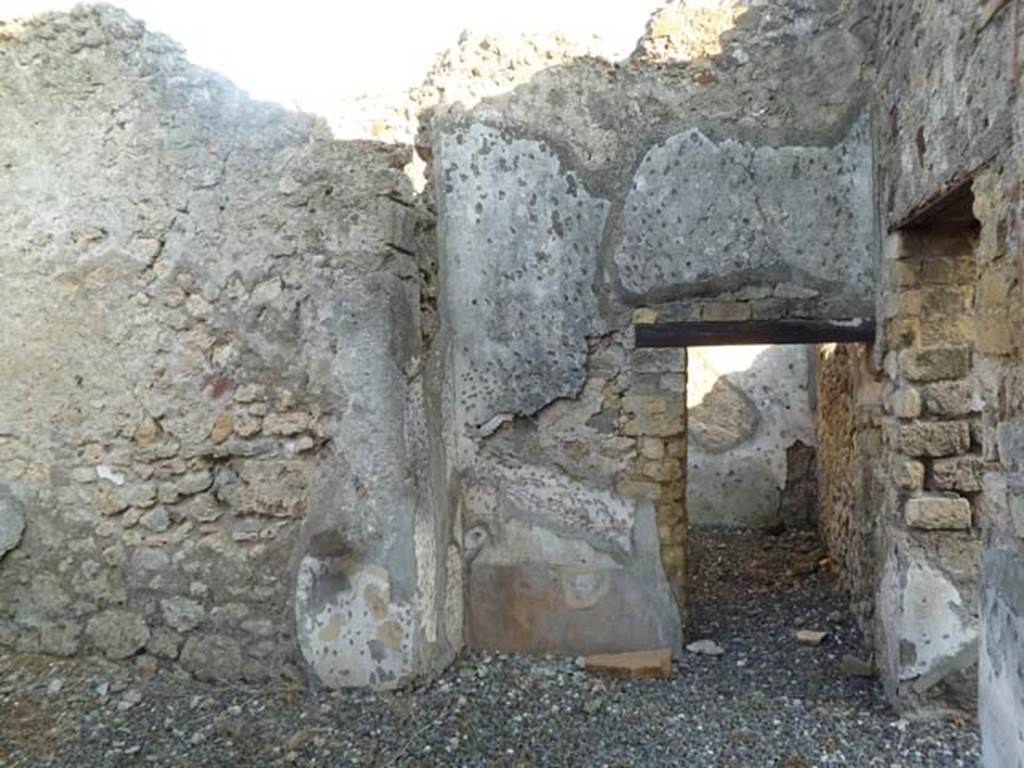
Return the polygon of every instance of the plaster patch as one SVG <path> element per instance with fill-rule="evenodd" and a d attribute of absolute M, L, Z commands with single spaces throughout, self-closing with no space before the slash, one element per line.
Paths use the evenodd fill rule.
<path fill-rule="evenodd" d="M 296 593 L 296 614 L 299 644 L 304 657 L 324 684 L 330 687 L 374 686 L 387 688 L 397 686 L 412 673 L 412 608 L 409 604 L 391 602 L 387 572 L 378 567 L 364 566 L 338 558 L 319 558 L 306 555 L 300 563 Z"/>

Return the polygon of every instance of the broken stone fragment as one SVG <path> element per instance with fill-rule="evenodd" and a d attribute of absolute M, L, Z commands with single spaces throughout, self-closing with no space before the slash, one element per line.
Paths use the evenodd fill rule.
<path fill-rule="evenodd" d="M 153 442 L 159 431 L 158 425 L 151 416 L 146 415 L 135 430 L 134 437 L 135 442 L 142 446 L 150 445 Z"/>
<path fill-rule="evenodd" d="M 307 413 L 299 411 L 268 414 L 263 421 L 263 430 L 265 434 L 286 436 L 300 433 L 309 427 L 310 419 Z"/>
<path fill-rule="evenodd" d="M 827 636 L 828 632 L 805 629 L 801 629 L 796 632 L 796 639 L 799 643 L 807 645 L 816 646 L 821 645 Z"/>
<path fill-rule="evenodd" d="M 844 675 L 856 677 L 874 677 L 874 669 L 871 662 L 859 658 L 850 654 L 844 654 L 840 662 L 840 669 Z"/>
<path fill-rule="evenodd" d="M 641 679 L 668 678 L 671 674 L 671 648 L 653 650 L 591 655 L 584 658 L 584 667 L 588 670 L 625 679 Z"/>
<path fill-rule="evenodd" d="M 233 430 L 231 417 L 229 413 L 225 411 L 221 411 L 216 416 L 210 431 L 210 439 L 215 444 L 219 444 L 225 441 L 231 434 Z"/>
<path fill-rule="evenodd" d="M 703 639 L 691 643 L 686 646 L 686 650 L 691 653 L 712 656 L 719 656 L 724 654 L 725 650 L 715 642 L 709 639 Z"/>

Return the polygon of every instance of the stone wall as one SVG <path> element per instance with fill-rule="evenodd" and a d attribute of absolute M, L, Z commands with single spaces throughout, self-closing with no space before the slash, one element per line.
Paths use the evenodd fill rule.
<path fill-rule="evenodd" d="M 908 704 L 944 696 L 962 699 L 975 684 L 977 652 L 977 591 L 981 546 L 973 511 L 979 504 L 981 465 L 978 417 L 972 372 L 974 244 L 972 230 L 924 231 L 897 233 L 886 256 L 883 284 L 889 288 L 882 308 L 887 387 L 883 436 L 890 483 L 882 503 L 878 641 L 881 663 L 890 666 L 885 677 L 893 696 Z M 935 594 L 945 598 L 936 606 Z"/>
<path fill-rule="evenodd" d="M 429 193 L 437 212 L 439 330 L 432 353 L 444 361 L 451 470 L 460 491 L 459 523 L 465 535 L 468 639 L 481 647 L 572 652 L 680 644 L 685 610 L 685 358 L 680 351 L 634 350 L 632 325 L 666 320 L 780 318 L 856 319 L 872 316 L 875 247 L 870 147 L 862 111 L 871 22 L 858 2 L 831 3 L 810 11 L 775 2 L 748 8 L 723 1 L 719 46 L 686 27 L 685 14 L 659 16 L 629 61 L 614 63 L 563 39 L 517 41 L 469 37 L 443 58 L 416 96 L 424 106 L 417 144 L 429 163 Z M 810 51 L 830 51 L 826 66 L 809 66 Z"/>
<path fill-rule="evenodd" d="M 1024 716 L 1020 642 L 1024 613 L 1019 596 L 1024 579 L 1024 541 L 1014 520 L 1019 507 L 1017 441 L 1012 436 L 1019 418 L 1021 277 L 1019 260 L 1021 195 L 1020 10 L 1018 2 L 911 3 L 884 2 L 879 7 L 878 121 L 875 127 L 879 164 L 880 202 L 886 224 L 893 230 L 880 288 L 886 330 L 878 351 L 893 382 L 887 442 L 894 456 L 931 453 L 907 463 L 897 458 L 890 486 L 910 485 L 910 499 L 897 490 L 885 508 L 898 553 L 888 559 L 878 606 L 887 614 L 889 662 L 899 669 L 920 665 L 920 659 L 901 658 L 896 636 L 902 620 L 920 628 L 943 611 L 900 613 L 900 594 L 905 608 L 915 588 L 934 605 L 935 594 L 946 595 L 943 636 L 961 640 L 980 632 L 980 709 L 986 765 L 1019 765 L 1024 746 L 1018 725 Z M 970 664 L 970 655 L 949 647 L 951 666 Z M 953 323 L 943 309 L 953 304 L 959 309 Z M 936 530 L 957 524 L 964 528 L 960 533 Z M 980 566 L 980 605 L 974 605 Z"/>
<path fill-rule="evenodd" d="M 445 660 L 461 639 L 442 630 L 449 535 L 427 499 L 431 475 L 419 348 L 419 287 L 411 184 L 402 172 L 409 150 L 364 142 L 337 143 L 317 120 L 251 101 L 224 79 L 189 65 L 174 44 L 112 8 L 88 8 L 0 26 L 0 256 L 6 293 L 0 316 L 0 644 L 64 655 L 86 650 L 150 666 L 178 664 L 202 678 L 259 680 L 295 670 L 296 648 L 327 684 L 393 683 Z"/>
<path fill-rule="evenodd" d="M 757 346 L 691 347 L 688 357 L 688 460 L 686 502 L 689 525 L 719 525 L 767 528 L 782 526 L 792 528 L 812 526 L 817 517 L 813 368 L 812 348 L 802 346 Z"/>
<path fill-rule="evenodd" d="M 877 512 L 881 497 L 882 467 L 880 463 L 882 399 L 880 375 L 872 369 L 872 353 L 869 345 L 829 344 L 818 346 L 816 363 L 819 488 L 819 529 L 827 547 L 831 564 L 843 587 L 850 595 L 852 609 L 864 629 L 871 634 L 878 575 L 877 563 L 881 549 L 879 522 Z"/>
<path fill-rule="evenodd" d="M 394 685 L 446 662 L 463 640 L 509 650 L 580 651 L 681 644 L 685 613 L 686 353 L 634 348 L 633 325 L 660 321 L 878 317 L 877 345 L 820 355 L 822 530 L 875 644 L 878 665 L 892 699 L 907 708 L 969 702 L 977 659 L 987 764 L 1012 765 L 1024 751 L 1018 724 L 1023 717 L 1024 578 L 1021 317 L 1021 10 L 1017 2 L 760 2 L 749 7 L 726 0 L 697 26 L 675 4 L 657 13 L 631 59 L 618 63 L 562 38 L 514 42 L 468 36 L 441 60 L 412 98 L 420 124 L 387 133 L 413 137 L 429 183 L 419 199 L 406 173 L 409 148 L 332 140 L 321 122 L 250 101 L 219 77 L 188 65 L 174 45 L 121 14 L 101 7 L 0 26 L 0 237 L 6 296 L 0 321 L 0 644 L 55 653 L 96 651 L 224 680 L 287 674 L 298 657 L 325 683 Z"/>

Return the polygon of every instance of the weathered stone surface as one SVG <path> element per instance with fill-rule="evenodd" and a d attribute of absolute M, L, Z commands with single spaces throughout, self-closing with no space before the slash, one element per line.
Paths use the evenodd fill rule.
<path fill-rule="evenodd" d="M 870 308 L 873 276 L 872 221 L 869 202 L 871 165 L 864 124 L 859 124 L 843 144 L 833 147 L 757 147 L 732 140 L 715 143 L 697 129 L 676 136 L 649 150 L 637 171 L 625 203 L 622 237 L 614 258 L 623 291 L 652 300 L 707 291 L 711 285 L 737 285 L 754 273 L 761 279 L 798 280 L 803 286 L 841 298 L 831 310 L 836 316 L 859 317 Z"/>
<path fill-rule="evenodd" d="M 894 0 L 884 0 L 877 11 L 885 22 L 880 29 L 876 97 L 880 108 L 889 118 L 876 124 L 879 170 L 879 194 L 887 224 L 891 226 L 904 219 L 916 207 L 935 196 L 957 177 L 979 167 L 995 152 L 1010 145 L 1012 75 L 1000 62 L 998 51 L 1005 51 L 1012 35 L 1007 12 L 985 24 L 979 3 L 952 3 L 939 6 L 919 6 L 924 13 L 905 13 L 905 7 Z M 935 66 L 936 58 L 919 53 L 925 49 L 942 56 L 949 68 Z M 918 45 L 906 46 L 907 39 L 919 39 Z"/>
<path fill-rule="evenodd" d="M 892 460 L 892 477 L 897 486 L 902 490 L 915 491 L 923 489 L 925 481 L 925 465 L 919 461 L 899 457 Z"/>
<path fill-rule="evenodd" d="M 22 504 L 6 486 L 0 483 L 0 560 L 8 552 L 18 545 L 21 540 L 25 527 L 24 512 Z"/>
<path fill-rule="evenodd" d="M 892 397 L 893 412 L 896 417 L 906 419 L 911 419 L 916 418 L 921 415 L 922 409 L 922 399 L 919 391 L 913 388 L 905 387 L 894 393 Z"/>
<path fill-rule="evenodd" d="M 443 135 L 435 148 L 433 171 L 440 187 L 438 222 L 442 289 L 455 352 L 453 378 L 457 385 L 456 399 L 464 428 L 490 433 L 504 420 L 516 415 L 531 415 L 558 398 L 576 396 L 585 380 L 586 337 L 604 332 L 594 289 L 598 249 L 610 203 L 590 195 L 580 178 L 565 167 L 550 149 L 538 141 L 513 138 L 496 129 L 478 123 Z"/>
<path fill-rule="evenodd" d="M 228 636 L 212 634 L 190 636 L 181 651 L 180 662 L 183 667 L 197 678 L 211 682 L 233 682 L 242 678 L 244 669 L 243 657 L 239 643 Z"/>
<path fill-rule="evenodd" d="M 972 518 L 970 501 L 963 498 L 925 496 L 908 500 L 905 513 L 906 523 L 909 527 L 928 530 L 945 530 L 970 529 Z"/>
<path fill-rule="evenodd" d="M 970 446 L 970 430 L 967 422 L 957 421 L 945 422 L 914 422 L 901 425 L 899 429 L 899 446 L 904 453 L 913 457 L 943 457 L 966 453 Z"/>
<path fill-rule="evenodd" d="M 385 344 L 356 347 L 345 323 L 390 329 L 398 316 L 372 283 L 391 278 L 405 305 L 420 307 L 411 181 L 401 170 L 412 150 L 368 142 L 336 142 L 319 119 L 248 99 L 225 79 L 189 64 L 175 44 L 114 9 L 97 5 L 4 27 L 0 44 L 0 186 L 10 193 L 0 196 L 0 279 L 13 299 L 0 305 L 0 477 L 17 477 L 19 498 L 45 500 L 27 521 L 37 532 L 28 558 L 4 557 L 0 575 L 0 618 L 17 614 L 19 633 L 64 620 L 75 599 L 85 614 L 119 604 L 126 612 L 93 616 L 81 644 L 122 658 L 146 644 L 142 615 L 161 621 L 163 600 L 172 624 L 195 633 L 198 613 L 186 603 L 191 580 L 212 585 L 201 600 L 212 610 L 236 599 L 229 591 L 251 589 L 250 618 L 281 623 L 295 603 L 293 569 L 308 540 L 300 526 L 312 507 L 356 510 L 342 534 L 348 546 L 374 537 L 384 519 L 412 519 L 382 488 L 406 489 L 431 458 L 408 447 L 415 439 L 410 392 L 423 386 L 410 367 L 393 368 L 392 345 L 409 361 L 419 350 L 420 330 L 413 316 Z M 415 670 L 441 663 L 452 653 L 446 638 L 432 639 L 414 623 L 441 615 L 444 607 L 424 594 L 406 634 L 431 648 L 415 654 Z M 416 595 L 416 569 L 432 567 L 408 546 L 393 553 L 411 578 L 399 584 L 405 595 Z M 0 555 L 22 537 L 3 495 L 0 499 Z M 343 378 L 334 364 L 348 357 L 350 370 L 389 369 L 389 379 Z M 270 657 L 292 653 L 295 631 L 287 627 L 266 641 L 276 646 Z M 395 402 L 391 434 L 382 439 L 379 403 Z M 425 502 L 429 483 L 423 474 L 423 514 L 450 515 L 449 506 Z M 340 462 L 318 449 L 335 441 L 352 443 Z M 193 650 L 187 660 L 196 673 L 217 656 Z M 153 640 L 153 654 L 177 656 L 174 643 Z M 335 434 L 339 423 L 357 424 L 365 413 L 361 434 Z M 445 539 L 453 526 L 438 523 L 436 535 Z M 356 320 L 358 293 L 369 308 Z M 70 648 L 57 632 L 52 648 Z"/>
<path fill-rule="evenodd" d="M 648 651 L 636 651 L 611 654 L 598 654 L 587 656 L 584 661 L 584 666 L 588 670 L 626 679 L 667 678 L 671 676 L 671 666 L 672 650 L 668 648 Z"/>
<path fill-rule="evenodd" d="M 875 524 L 882 501 L 880 477 L 890 473 L 895 481 L 916 490 L 924 485 L 924 464 L 899 458 L 890 469 L 883 457 L 878 419 L 882 411 L 882 388 L 871 368 L 870 353 L 861 345 L 825 345 L 818 348 L 816 368 L 819 494 L 819 529 L 828 548 L 829 558 L 843 585 L 850 593 L 855 615 L 863 626 L 871 626 L 878 575 L 878 534 Z"/>
<path fill-rule="evenodd" d="M 825 631 L 806 629 L 800 629 L 794 634 L 797 642 L 805 645 L 816 646 L 821 645 L 829 634 Z"/>
<path fill-rule="evenodd" d="M 180 596 L 176 596 L 162 600 L 160 604 L 164 620 L 171 628 L 179 632 L 187 632 L 199 626 L 205 617 L 205 611 L 202 605 L 188 598 Z"/>
<path fill-rule="evenodd" d="M 724 654 L 725 650 L 714 641 L 709 639 L 703 639 L 687 644 L 686 649 L 688 652 L 702 655 L 719 656 Z"/>
<path fill-rule="evenodd" d="M 1021 576 L 1024 560 L 1018 552 L 1002 549 L 987 553 L 985 558 L 981 606 L 982 610 L 983 636 L 979 662 L 980 689 L 979 708 L 984 764 L 989 768 L 1013 765 L 1024 752 L 1024 736 L 1021 732 L 1019 716 L 1024 694 L 1024 584 Z"/>
<path fill-rule="evenodd" d="M 145 646 L 149 638 L 149 629 L 144 619 L 137 614 L 121 610 L 109 610 L 92 617 L 86 625 L 86 634 L 95 648 L 111 659 L 124 659 L 134 655 Z"/>
<path fill-rule="evenodd" d="M 921 350 L 903 350 L 899 355 L 901 369 L 908 380 L 916 382 L 930 382 L 948 379 L 959 379 L 966 375 L 970 369 L 970 350 L 963 347 L 956 348 L 940 348 Z"/>
<path fill-rule="evenodd" d="M 82 632 L 82 626 L 75 621 L 63 620 L 43 623 L 40 628 L 39 644 L 41 652 L 62 656 L 72 656 L 79 650 L 79 639 Z"/>
<path fill-rule="evenodd" d="M 720 377 L 697 405 L 688 410 L 688 425 L 690 436 L 698 448 L 710 453 L 722 453 L 753 437 L 760 423 L 760 412 L 745 392 L 726 378 Z M 691 388 L 694 379 L 691 374 Z"/>
<path fill-rule="evenodd" d="M 147 652 L 155 656 L 173 660 L 178 658 L 181 647 L 181 636 L 171 630 L 161 627 L 156 627 L 151 632 L 149 640 L 146 645 Z"/>
<path fill-rule="evenodd" d="M 975 403 L 972 385 L 967 381 L 951 381 L 949 382 L 937 382 L 923 387 L 924 405 L 929 414 L 942 417 L 955 417 L 964 416 L 979 410 L 979 405 Z"/>
<path fill-rule="evenodd" d="M 966 456 L 947 459 L 936 460 L 932 464 L 932 475 L 934 487 L 939 490 L 958 491 L 966 493 L 975 493 L 982 490 L 982 477 L 984 470 L 984 464 L 980 456 Z"/>

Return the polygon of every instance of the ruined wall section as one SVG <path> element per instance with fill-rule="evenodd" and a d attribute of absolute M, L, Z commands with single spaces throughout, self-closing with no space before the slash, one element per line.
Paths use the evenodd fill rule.
<path fill-rule="evenodd" d="M 959 0 L 938 4 L 925 0 L 907 2 L 885 0 L 877 6 L 878 43 L 875 120 L 879 174 L 879 199 L 882 216 L 889 227 L 897 224 L 996 157 L 1004 154 L 1013 140 L 1013 116 L 1015 64 L 1012 60 L 1015 2 L 1002 0 Z"/>
<path fill-rule="evenodd" d="M 667 320 L 811 317 L 849 320 L 871 316 L 874 238 L 870 146 L 863 113 L 871 20 L 859 2 L 840 2 L 809 10 L 781 2 L 747 6 L 722 0 L 721 18 L 688 30 L 683 14 L 669 15 L 651 26 L 631 60 L 613 64 L 595 48 L 558 38 L 545 41 L 467 37 L 438 63 L 417 95 L 423 107 L 417 149 L 429 162 L 430 190 L 438 213 L 438 352 L 447 360 L 452 482 L 461 488 L 460 520 L 464 534 L 469 642 L 492 647 L 577 652 L 669 645 L 679 648 L 685 607 L 685 356 L 678 352 L 634 349 L 632 325 Z"/>
<path fill-rule="evenodd" d="M 326 683 L 349 682 L 318 663 L 325 647 L 356 682 L 389 682 L 422 667 L 425 655 L 444 656 L 445 638 L 427 652 L 424 615 L 438 612 L 435 587 L 421 599 L 412 532 L 397 528 L 428 512 L 411 480 L 423 460 L 408 446 L 423 420 L 417 420 L 418 282 L 410 246 L 409 183 L 400 172 L 406 152 L 370 143 L 337 144 L 315 120 L 251 101 L 224 79 L 187 64 L 176 45 L 112 8 L 97 7 L 0 26 L 0 268 L 8 295 L 0 311 L 0 543 L 0 642 L 23 650 L 65 654 L 92 652 L 182 668 L 210 680 L 260 680 L 295 668 L 297 640 Z M 365 599 L 375 622 L 350 621 L 333 634 L 322 629 L 325 605 Z M 302 589 L 296 637 L 296 570 Z"/>
<path fill-rule="evenodd" d="M 944 559 L 962 565 L 964 577 L 948 571 L 942 578 L 956 586 L 927 584 L 930 594 L 949 594 L 955 615 L 947 618 L 951 627 L 960 621 L 980 634 L 980 709 L 986 765 L 1016 765 L 1024 747 L 1018 725 L 1024 715 L 1024 682 L 1020 674 L 1023 611 L 1018 597 L 1024 578 L 1024 551 L 1013 513 L 1018 503 L 1016 442 L 1009 438 L 1019 417 L 1021 275 L 1019 262 L 1021 114 L 1020 81 L 1021 10 L 1018 2 L 882 3 L 879 7 L 878 119 L 875 124 L 882 213 L 890 229 L 925 211 L 912 221 L 935 238 L 943 225 L 963 228 L 972 216 L 962 210 L 965 190 L 973 194 L 973 217 L 980 228 L 959 250 L 971 255 L 958 261 L 968 273 L 952 281 L 970 291 L 968 311 L 955 323 L 906 323 L 899 315 L 928 314 L 926 305 L 915 311 L 922 290 L 944 273 L 947 252 L 921 262 L 920 271 L 902 261 L 933 249 L 912 230 L 892 235 L 891 262 L 882 270 L 883 292 L 892 298 L 884 314 L 892 332 L 880 339 L 889 377 L 918 379 L 926 425 L 901 428 L 902 438 L 930 431 L 929 442 L 961 457 L 933 457 L 933 467 L 912 480 L 925 500 L 905 509 L 910 535 L 900 541 L 928 542 L 935 534 L 912 533 L 930 504 L 946 505 L 965 525 L 969 510 L 972 527 L 959 534 L 940 534 Z M 917 407 L 895 387 L 890 412 Z M 980 575 L 980 606 L 971 602 Z M 974 328 L 970 342 L 961 337 L 968 323 Z M 946 210 L 929 205 L 946 197 Z M 918 554 L 929 562 L 938 549 Z M 976 631 L 971 623 L 979 608 L 981 616 Z M 969 436 L 956 421 L 968 421 Z M 924 382 L 930 368 L 938 379 Z M 934 349 L 920 358 L 926 343 Z"/>
<path fill-rule="evenodd" d="M 871 349 L 867 346 L 851 344 L 829 344 L 818 347 L 816 364 L 819 502 L 819 529 L 827 547 L 832 567 L 850 598 L 853 612 L 867 634 L 871 635 L 878 575 L 879 530 L 878 507 L 881 497 L 881 435 L 882 393 L 879 373 L 873 370 Z"/>
<path fill-rule="evenodd" d="M 881 507 L 880 584 L 878 602 L 878 650 L 890 695 L 907 706 L 970 706 L 976 673 L 978 626 L 977 591 L 981 544 L 975 513 L 980 504 L 981 446 L 979 403 L 975 400 L 973 303 L 975 262 L 973 232 L 955 229 L 948 231 L 910 231 L 894 235 L 885 257 L 883 284 L 886 298 L 882 306 L 886 390 L 883 441 L 889 479 Z M 937 605 L 936 594 L 945 596 Z"/>

